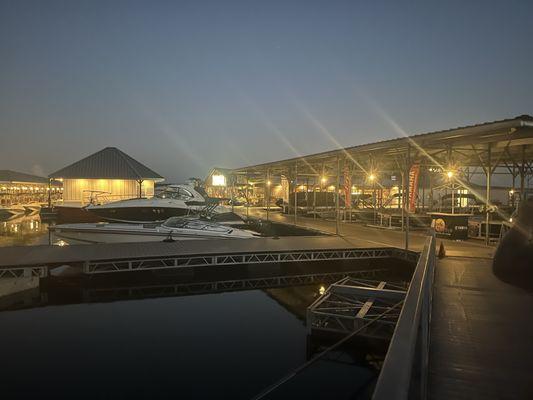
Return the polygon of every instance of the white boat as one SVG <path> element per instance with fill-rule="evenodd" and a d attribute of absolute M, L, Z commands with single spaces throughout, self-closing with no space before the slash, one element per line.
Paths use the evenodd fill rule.
<path fill-rule="evenodd" d="M 13 205 L 5 206 L 0 206 L 0 218 L 4 218 L 3 219 L 12 217 L 18 215 L 24 214 L 26 212 L 25 208 L 21 205 L 17 204 Z"/>
<path fill-rule="evenodd" d="M 207 196 L 200 193 L 198 188 L 195 188 L 191 185 L 169 185 L 165 190 L 157 194 L 152 198 L 138 198 L 99 204 L 92 204 L 87 206 L 86 210 L 94 214 L 107 221 L 120 222 L 140 222 L 144 223 L 153 222 L 161 222 L 176 216 L 187 216 L 193 214 L 201 213 L 204 209 L 209 208 L 210 213 L 214 214 L 231 212 L 230 208 L 212 202 Z"/>
<path fill-rule="evenodd" d="M 177 240 L 220 239 L 247 239 L 256 237 L 260 235 L 250 231 L 234 228 L 220 224 L 209 222 L 196 218 L 173 217 L 160 224 L 147 224 L 99 223 L 62 224 L 49 227 L 55 238 L 60 239 L 69 244 L 82 243 L 111 243 L 134 242 L 149 242 L 154 241 Z"/>
<path fill-rule="evenodd" d="M 35 213 L 40 212 L 41 208 L 41 204 L 39 203 L 33 202 L 35 203 L 24 204 L 23 207 L 24 207 L 26 212 L 31 214 Z"/>

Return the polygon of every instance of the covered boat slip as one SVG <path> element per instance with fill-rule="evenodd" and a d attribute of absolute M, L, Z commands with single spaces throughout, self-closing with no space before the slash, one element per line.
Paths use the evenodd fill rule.
<path fill-rule="evenodd" d="M 473 210 L 484 219 L 484 228 L 488 231 L 491 220 L 508 220 L 519 202 L 528 196 L 528 190 L 533 172 L 533 116 L 523 115 L 515 118 L 405 137 L 272 162 L 233 169 L 228 189 L 235 197 L 251 191 L 262 196 L 263 206 L 266 210 L 266 217 L 270 218 L 270 211 L 277 208 L 272 204 L 282 196 L 290 214 L 294 214 L 296 220 L 302 207 L 301 196 L 293 194 L 305 192 L 308 199 L 318 192 L 328 191 L 334 193 L 334 203 L 329 205 L 337 224 L 337 234 L 343 216 L 352 214 L 354 210 L 372 211 L 375 216 L 370 216 L 374 222 L 383 221 L 383 214 L 400 215 L 401 225 L 409 228 L 409 218 L 415 216 L 426 216 L 428 212 L 469 213 Z M 497 200 L 494 181 L 506 180 L 503 200 Z M 437 205 L 433 195 L 439 193 L 442 205 Z M 487 244 L 491 236 L 485 232 Z"/>

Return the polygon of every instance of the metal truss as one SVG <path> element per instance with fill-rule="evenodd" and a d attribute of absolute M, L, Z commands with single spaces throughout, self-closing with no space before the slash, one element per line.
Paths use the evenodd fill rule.
<path fill-rule="evenodd" d="M 280 287 L 299 286 L 320 283 L 327 283 L 334 282 L 343 277 L 372 278 L 379 274 L 387 271 L 387 269 L 373 269 L 369 270 L 348 271 L 333 273 L 321 273 L 301 275 L 293 275 L 246 279 L 206 282 L 157 285 L 151 285 L 127 287 L 95 288 L 86 289 L 83 293 L 84 301 L 88 302 L 101 301 L 109 301 L 127 299 L 133 299 L 155 297 L 182 296 L 203 294 L 235 291 L 265 289 Z"/>
<path fill-rule="evenodd" d="M 47 267 L 39 266 L 37 267 L 9 267 L 0 269 L 0 279 L 17 278 L 22 278 L 26 277 L 27 278 L 34 277 L 43 278 L 47 277 L 48 273 Z"/>
<path fill-rule="evenodd" d="M 314 331 L 324 331 L 345 334 L 362 329 L 359 335 L 374 338 L 391 339 L 401 308 L 397 305 L 402 303 L 405 296 L 405 287 L 380 281 L 377 285 L 347 277 L 331 285 L 324 294 L 307 309 L 307 324 L 310 335 Z M 378 319 L 375 319 L 387 310 L 392 310 Z M 365 327 L 368 323 L 373 321 L 373 323 Z"/>
<path fill-rule="evenodd" d="M 344 260 L 398 258 L 414 262 L 418 259 L 418 253 L 406 251 L 394 248 L 371 248 L 369 249 L 346 249 L 324 250 L 300 250 L 273 252 L 264 252 L 197 256 L 199 255 L 164 257 L 145 259 L 129 259 L 102 261 L 88 261 L 84 263 L 83 273 L 91 274 L 153 270 L 205 266 L 216 266 L 250 264 L 284 263 L 293 262 L 330 261 Z"/>

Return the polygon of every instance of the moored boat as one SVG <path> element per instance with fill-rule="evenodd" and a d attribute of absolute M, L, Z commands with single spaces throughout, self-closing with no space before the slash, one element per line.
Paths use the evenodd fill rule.
<path fill-rule="evenodd" d="M 143 242 L 173 240 L 238 239 L 246 239 L 261 236 L 253 232 L 216 223 L 209 222 L 196 218 L 171 217 L 162 224 L 152 223 L 146 224 L 102 223 L 62 224 L 49 227 L 55 238 L 60 239 L 70 244 L 79 243 L 111 243 L 134 242 Z"/>
<path fill-rule="evenodd" d="M 100 204 L 91 204 L 85 207 L 86 210 L 104 220 L 114 222 L 129 222 L 138 223 L 161 222 L 173 217 L 180 216 L 186 216 L 200 213 L 209 206 L 211 214 L 223 213 L 230 212 L 231 208 L 215 204 L 209 199 L 200 194 L 197 189 L 189 185 L 170 185 L 162 192 L 157 194 L 152 198 L 138 198 Z"/>
<path fill-rule="evenodd" d="M 0 206 L 0 218 L 10 218 L 16 215 L 24 214 L 26 212 L 25 208 L 21 205 L 17 204 L 13 205 L 5 206 Z"/>

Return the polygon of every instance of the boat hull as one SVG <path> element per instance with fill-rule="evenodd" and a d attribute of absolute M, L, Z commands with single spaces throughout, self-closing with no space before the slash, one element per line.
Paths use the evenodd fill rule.
<path fill-rule="evenodd" d="M 97 224 L 85 227 L 84 224 L 74 224 L 70 226 L 57 226 L 49 228 L 55 241 L 60 239 L 69 244 L 88 243 L 116 243 L 139 242 L 160 242 L 171 239 L 176 241 L 191 240 L 226 239 L 246 238 L 253 237 L 251 233 L 245 233 L 246 237 L 229 234 L 223 235 L 207 231 L 183 230 L 163 231 L 157 228 L 139 228 L 143 225 L 135 225 L 115 224 L 121 226 L 114 228 L 106 227 L 104 223 L 102 227 Z M 229 230 L 235 232 L 238 230 Z"/>

